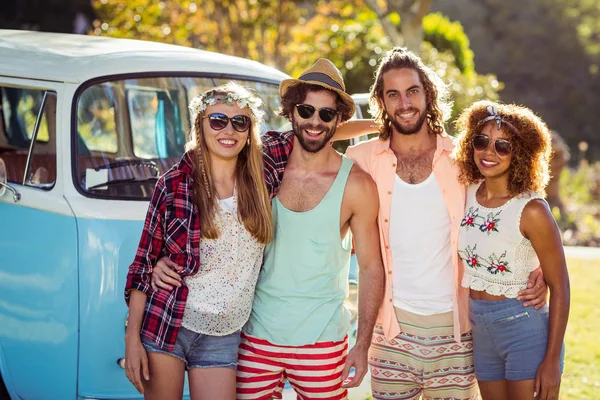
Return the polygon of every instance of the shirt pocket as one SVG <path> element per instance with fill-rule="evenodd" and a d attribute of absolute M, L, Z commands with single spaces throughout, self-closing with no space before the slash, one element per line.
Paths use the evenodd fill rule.
<path fill-rule="evenodd" d="M 333 255 L 332 243 L 313 238 L 309 238 L 304 244 L 302 253 L 305 255 L 302 260 L 303 268 L 302 275 L 304 275 L 305 279 L 309 279 L 312 277 L 318 278 L 325 275 L 330 275 L 335 266 L 335 261 Z"/>
<path fill-rule="evenodd" d="M 189 227 L 189 220 L 186 218 L 173 218 L 168 222 L 165 237 L 165 247 L 168 253 L 175 254 L 182 254 L 187 252 Z"/>

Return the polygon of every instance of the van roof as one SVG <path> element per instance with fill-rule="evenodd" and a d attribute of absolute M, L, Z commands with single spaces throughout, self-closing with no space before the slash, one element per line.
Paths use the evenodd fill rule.
<path fill-rule="evenodd" d="M 263 79 L 284 79 L 290 77 L 275 69 L 256 62 L 241 58 L 180 46 L 147 41 L 69 34 L 11 30 L 0 30 L 0 76 L 24 77 L 41 80 L 80 83 L 93 78 L 111 75 L 146 72 L 206 72 L 218 74 L 237 75 L 241 73 Z"/>

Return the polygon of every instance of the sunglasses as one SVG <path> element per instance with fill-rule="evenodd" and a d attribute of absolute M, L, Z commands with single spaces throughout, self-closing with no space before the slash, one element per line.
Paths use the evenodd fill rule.
<path fill-rule="evenodd" d="M 318 110 L 319 117 L 323 122 L 327 123 L 332 121 L 340 112 L 333 109 L 325 107 Z M 316 110 L 313 106 L 305 104 L 296 104 L 295 106 L 301 118 L 308 119 L 312 117 Z"/>
<path fill-rule="evenodd" d="M 231 117 L 221 113 L 212 113 L 203 117 L 209 119 L 209 125 L 213 130 L 218 131 L 223 130 L 228 124 L 231 120 L 231 124 L 234 130 L 238 132 L 244 132 L 248 130 L 251 124 L 251 120 L 248 116 L 242 115 L 238 115 Z"/>
<path fill-rule="evenodd" d="M 509 140 L 503 139 L 496 139 L 494 142 L 494 148 L 496 152 L 499 156 L 508 156 L 511 152 L 511 144 Z M 483 151 L 487 149 L 491 141 L 489 137 L 485 135 L 477 135 L 473 137 L 472 142 L 473 148 L 477 151 Z"/>

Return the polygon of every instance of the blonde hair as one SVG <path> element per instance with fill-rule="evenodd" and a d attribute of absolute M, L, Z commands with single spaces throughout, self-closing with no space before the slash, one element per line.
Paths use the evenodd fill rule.
<path fill-rule="evenodd" d="M 262 121 L 262 114 L 254 112 L 249 106 L 251 122 L 249 130 L 248 141 L 238 156 L 235 175 L 236 181 L 238 216 L 246 229 L 259 243 L 266 244 L 272 240 L 274 232 L 271 210 L 270 198 L 264 180 L 263 149 L 260 134 L 260 125 Z M 209 239 L 217 239 L 220 233 L 215 218 L 215 211 L 217 207 L 217 200 L 210 170 L 210 157 L 203 132 L 203 120 L 206 110 L 202 110 L 196 114 L 190 140 L 186 145 L 186 150 L 192 151 L 193 169 L 193 182 L 194 199 L 200 214 L 202 237 Z M 230 82 L 224 85 L 211 89 L 213 96 L 220 97 L 225 96 L 230 93 L 246 98 L 253 98 L 257 96 L 235 82 Z"/>

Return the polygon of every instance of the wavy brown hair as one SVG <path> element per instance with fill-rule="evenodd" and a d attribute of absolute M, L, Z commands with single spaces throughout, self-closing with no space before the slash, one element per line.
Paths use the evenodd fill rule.
<path fill-rule="evenodd" d="M 238 216 L 246 229 L 258 241 L 263 244 L 267 244 L 272 240 L 274 232 L 270 199 L 264 180 L 263 152 L 260 131 L 263 113 L 255 114 L 251 109 L 250 117 L 252 121 L 249 130 L 248 141 L 238 156 L 236 170 L 236 181 Z M 219 232 L 215 217 L 215 210 L 217 210 L 217 198 L 210 171 L 211 166 L 210 157 L 204 136 L 203 125 L 203 117 L 207 111 L 200 111 L 195 117 L 191 138 L 186 146 L 187 150 L 192 151 L 194 200 L 199 210 L 202 229 L 202 238 L 215 239 L 219 238 Z M 213 92 L 216 98 L 232 93 L 245 97 L 257 97 L 247 89 L 233 82 L 229 82 L 204 93 L 203 95 Z"/>
<path fill-rule="evenodd" d="M 459 134 L 454 156 L 460 168 L 460 181 L 465 184 L 472 184 L 484 178 L 474 162 L 474 150 L 472 144 L 473 137 L 481 133 L 484 126 L 488 124 L 496 124 L 495 120 L 482 123 L 484 119 L 490 115 L 486 107 L 490 105 L 495 106 L 498 114 L 502 117 L 503 121 L 501 128 L 506 133 L 511 144 L 511 162 L 509 168 L 508 191 L 513 196 L 530 191 L 534 191 L 543 196 L 550 177 L 549 170 L 549 164 L 551 156 L 551 134 L 546 124 L 528 108 L 511 104 L 501 104 L 488 101 L 478 101 L 463 111 L 456 122 Z"/>
<path fill-rule="evenodd" d="M 301 104 L 304 102 L 309 91 L 313 92 L 328 91 L 336 95 L 336 110 L 340 113 L 342 122 L 347 120 L 352 117 L 351 111 L 351 107 L 347 105 L 337 93 L 322 86 L 313 84 L 304 84 L 302 83 L 289 87 L 281 100 L 281 109 L 278 114 L 286 118 L 291 121 L 292 119 L 294 108 L 296 104 Z"/>
<path fill-rule="evenodd" d="M 396 47 L 383 54 L 375 75 L 375 81 L 370 90 L 369 109 L 379 127 L 380 139 L 385 140 L 389 138 L 391 133 L 391 121 L 384 108 L 383 93 L 384 85 L 383 76 L 387 71 L 406 68 L 415 70 L 418 74 L 426 95 L 426 120 L 429 130 L 436 134 L 442 134 L 444 130 L 444 123 L 451 116 L 452 106 L 449 90 L 439 76 L 414 53 L 403 47 Z"/>

